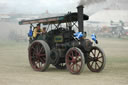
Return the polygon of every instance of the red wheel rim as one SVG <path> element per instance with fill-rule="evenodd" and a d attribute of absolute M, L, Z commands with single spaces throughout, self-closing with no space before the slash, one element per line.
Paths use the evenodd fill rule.
<path fill-rule="evenodd" d="M 67 67 L 70 71 L 72 73 L 79 73 L 82 67 L 82 60 L 81 62 L 82 58 L 80 54 L 77 50 L 73 49 L 71 50 L 70 50 L 66 56 L 66 61 Z"/>
<path fill-rule="evenodd" d="M 32 44 L 29 50 L 29 60 L 31 65 L 34 70 L 42 71 L 40 70 L 43 69 L 44 66 L 46 61 L 46 56 L 44 48 L 42 44 L 38 42 L 36 42 Z"/>

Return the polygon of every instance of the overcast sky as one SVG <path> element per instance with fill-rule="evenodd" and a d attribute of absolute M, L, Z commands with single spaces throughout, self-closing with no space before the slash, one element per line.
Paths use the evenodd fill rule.
<path fill-rule="evenodd" d="M 76 7 L 77 7 L 80 1 L 81 0 L 0 0 L 0 13 L 42 13 L 46 12 L 47 9 L 50 13 L 65 13 L 69 11 L 76 11 Z M 128 8 L 127 3 L 128 5 L 128 0 L 106 0 L 107 2 L 100 4 L 96 5 L 98 4 L 94 4 L 90 6 L 85 6 L 86 10 L 87 8 L 86 12 L 96 11 L 96 10 L 104 8 L 108 6 L 108 7 L 112 6 L 110 7 L 115 7 L 121 9 L 119 8 L 123 9 L 127 9 Z M 116 2 L 118 3 L 115 3 Z"/>
<path fill-rule="evenodd" d="M 68 10 L 66 9 L 74 10 L 78 3 L 78 0 L 0 0 L 0 6 L 3 10 L 1 11 L 6 12 L 20 12 L 24 13 L 22 12 L 31 13 L 42 13 L 46 11 L 47 10 L 49 10 L 51 12 L 64 12 Z"/>

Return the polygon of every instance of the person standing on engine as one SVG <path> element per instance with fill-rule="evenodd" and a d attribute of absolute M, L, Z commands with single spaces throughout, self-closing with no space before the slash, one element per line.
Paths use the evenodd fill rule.
<path fill-rule="evenodd" d="M 37 24 L 37 28 L 36 26 L 33 32 L 33 38 L 37 39 L 36 38 L 41 34 L 42 34 L 43 30 L 40 28 L 40 24 L 41 23 Z"/>

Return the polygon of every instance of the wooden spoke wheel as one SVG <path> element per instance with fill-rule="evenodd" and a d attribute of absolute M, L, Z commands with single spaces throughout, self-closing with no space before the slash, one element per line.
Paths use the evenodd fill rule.
<path fill-rule="evenodd" d="M 78 74 L 82 72 L 84 69 L 85 65 L 84 61 L 85 62 L 83 53 L 82 52 L 79 48 L 75 47 L 71 47 L 73 48 L 70 48 L 66 54 L 66 65 L 68 70 L 73 74 Z"/>
<path fill-rule="evenodd" d="M 31 44 L 30 45 L 28 51 L 29 56 L 27 57 L 29 57 L 29 61 L 32 68 L 37 71 L 45 71 L 49 66 L 50 62 L 49 55 L 50 57 L 49 53 L 50 55 L 50 49 L 48 45 L 45 41 L 41 40 L 36 40 Z"/>
<path fill-rule="evenodd" d="M 87 65 L 90 71 L 95 72 L 99 72 L 103 70 L 105 66 L 106 60 L 105 54 L 104 53 L 102 49 L 96 46 L 93 46 L 90 51 L 88 56 L 88 60 Z"/>

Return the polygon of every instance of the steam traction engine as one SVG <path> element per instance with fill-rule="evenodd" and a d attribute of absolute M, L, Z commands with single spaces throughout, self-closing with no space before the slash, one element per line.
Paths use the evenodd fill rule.
<path fill-rule="evenodd" d="M 66 68 L 73 74 L 77 74 L 81 73 L 84 69 L 86 63 L 87 65 L 87 67 L 93 72 L 99 72 L 103 70 L 105 65 L 105 55 L 103 51 L 98 47 L 93 45 L 93 42 L 88 39 L 86 39 L 86 32 L 84 32 L 83 27 L 83 22 L 84 20 L 88 20 L 89 18 L 87 15 L 83 14 L 83 6 L 79 6 L 78 8 L 77 6 L 78 12 L 70 13 L 67 14 L 63 16 L 51 17 L 39 19 L 31 20 L 23 20 L 18 23 L 21 24 L 30 24 L 30 30 L 34 29 L 34 27 L 32 27 L 34 23 L 40 23 L 44 25 L 48 25 L 47 30 L 48 32 L 44 35 L 41 34 L 37 39 L 33 39 L 31 35 L 30 40 L 30 44 L 28 50 L 28 55 L 30 64 L 33 69 L 37 71 L 44 71 L 48 68 L 50 64 L 54 65 L 56 68 L 61 69 L 66 69 Z M 97 43 L 96 36 L 94 35 L 92 35 L 92 39 Z M 73 29 L 74 25 L 77 29 L 78 27 L 78 32 L 76 34 L 75 31 Z M 76 24 L 78 21 L 78 26 Z M 51 30 L 50 28 L 51 26 Z"/>

